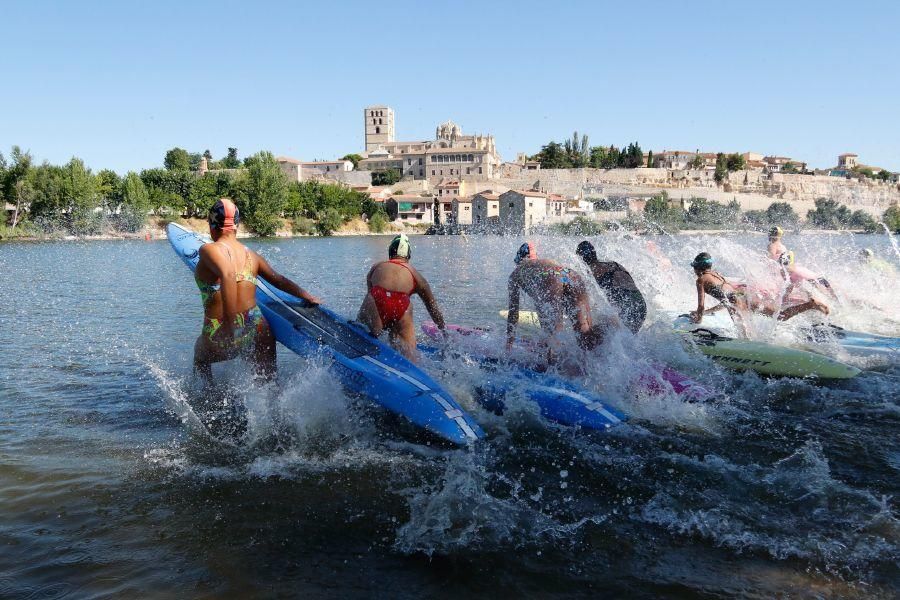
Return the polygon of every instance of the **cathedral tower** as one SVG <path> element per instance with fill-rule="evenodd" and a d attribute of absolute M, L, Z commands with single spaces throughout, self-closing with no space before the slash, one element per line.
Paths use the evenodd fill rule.
<path fill-rule="evenodd" d="M 390 107 L 382 105 L 365 107 L 364 112 L 365 134 L 365 147 L 366 153 L 374 150 L 379 146 L 383 144 L 395 141 L 394 112 Z"/>

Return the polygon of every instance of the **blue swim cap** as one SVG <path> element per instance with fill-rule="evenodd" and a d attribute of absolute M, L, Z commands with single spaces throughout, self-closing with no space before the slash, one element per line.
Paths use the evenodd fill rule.
<path fill-rule="evenodd" d="M 519 248 L 514 259 L 514 263 L 518 264 L 525 259 L 533 259 L 537 258 L 536 252 L 534 246 L 531 242 L 524 242 Z"/>

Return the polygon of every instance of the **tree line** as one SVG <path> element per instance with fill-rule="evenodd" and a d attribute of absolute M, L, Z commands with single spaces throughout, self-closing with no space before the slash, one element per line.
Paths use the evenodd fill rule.
<path fill-rule="evenodd" d="M 620 149 L 614 145 L 589 147 L 589 139 L 587 135 L 580 136 L 576 130 L 571 139 L 567 139 L 562 144 L 552 141 L 542 147 L 540 151 L 528 159 L 540 163 L 542 169 L 563 169 L 588 167 L 605 169 L 618 168 L 636 168 L 644 165 L 644 157 L 640 146 L 636 141 Z"/>
<path fill-rule="evenodd" d="M 295 232 L 328 235 L 352 218 L 365 215 L 370 219 L 383 210 L 365 194 L 340 186 L 311 181 L 303 182 L 289 181 L 270 152 L 260 152 L 240 160 L 234 147 L 221 161 L 214 161 L 210 152 L 192 154 L 181 148 L 169 149 L 163 160 L 164 168 L 152 168 L 120 176 L 109 168 L 93 173 L 80 158 L 73 158 L 64 165 L 34 164 L 31 154 L 14 145 L 7 158 L 0 152 L 0 196 L 13 207 L 6 227 L 31 234 L 62 232 L 77 235 L 94 235 L 110 231 L 137 232 L 145 226 L 149 216 L 195 218 L 205 218 L 208 208 L 220 197 L 231 197 L 240 209 L 244 226 L 260 236 L 273 236 L 285 217 L 294 219 Z M 200 175 L 194 167 L 205 155 L 210 171 Z M 383 221 L 376 216 L 375 228 Z"/>
<path fill-rule="evenodd" d="M 734 229 L 747 228 L 761 231 L 776 226 L 794 230 L 800 226 L 800 216 L 788 202 L 774 202 L 764 210 L 750 210 L 742 213 L 739 204 L 735 199 L 725 204 L 703 198 L 692 198 L 685 203 L 671 201 L 665 191 L 648 199 L 643 210 L 643 220 L 659 228 L 671 231 L 683 228 L 694 229 Z M 900 208 L 896 205 L 889 206 L 879 221 L 863 210 L 852 211 L 846 206 L 832 199 L 820 198 L 815 201 L 815 208 L 806 212 L 807 224 L 814 228 L 832 230 L 861 230 L 871 233 L 883 231 L 882 222 L 892 231 L 900 231 Z"/>

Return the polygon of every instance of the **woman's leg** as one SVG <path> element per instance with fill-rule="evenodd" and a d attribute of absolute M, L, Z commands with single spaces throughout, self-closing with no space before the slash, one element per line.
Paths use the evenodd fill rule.
<path fill-rule="evenodd" d="M 419 363 L 419 354 L 416 347 L 416 335 L 412 312 L 412 308 L 409 308 L 400 320 L 392 324 L 389 330 L 389 337 L 391 344 L 409 360 L 415 363 Z"/>
<path fill-rule="evenodd" d="M 812 299 L 807 302 L 789 307 L 786 308 L 781 311 L 778 316 L 778 320 L 785 321 L 797 315 L 810 310 L 818 310 L 826 315 L 830 312 L 828 306 L 821 302 L 815 299 Z"/>
<path fill-rule="evenodd" d="M 276 354 L 276 341 L 273 333 L 267 321 L 263 317 L 257 331 L 254 344 L 253 361 L 258 375 L 268 381 L 274 378 L 277 371 Z"/>

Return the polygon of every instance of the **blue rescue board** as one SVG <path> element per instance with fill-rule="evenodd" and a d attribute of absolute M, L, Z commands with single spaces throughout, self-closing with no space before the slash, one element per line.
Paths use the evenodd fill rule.
<path fill-rule="evenodd" d="M 505 398 L 510 392 L 518 393 L 538 406 L 543 417 L 563 425 L 581 427 L 586 429 L 604 431 L 625 421 L 626 417 L 608 404 L 604 398 L 598 395 L 559 377 L 534 371 L 525 367 L 472 353 L 450 350 L 450 354 L 473 360 L 490 376 L 477 386 L 475 396 L 478 402 L 495 414 L 502 415 L 506 408 Z M 418 345 L 421 352 L 436 356 L 440 351 L 432 346 Z"/>
<path fill-rule="evenodd" d="M 278 342 L 301 356 L 322 352 L 333 360 L 331 369 L 349 393 L 362 396 L 435 435 L 457 445 L 463 445 L 483 437 L 482 429 L 458 404 L 452 397 L 424 372 L 387 345 L 373 337 L 362 327 L 343 318 L 322 306 L 315 306 L 282 291 L 260 279 L 256 291 L 256 299 Z M 197 267 L 200 247 L 211 240 L 171 222 L 167 227 L 168 238 L 175 251 L 192 271 Z"/>

